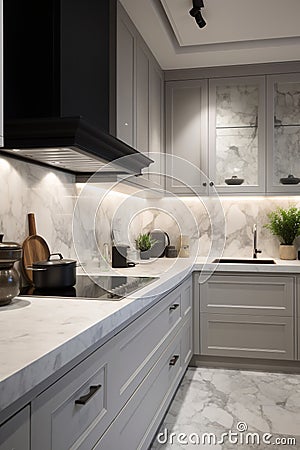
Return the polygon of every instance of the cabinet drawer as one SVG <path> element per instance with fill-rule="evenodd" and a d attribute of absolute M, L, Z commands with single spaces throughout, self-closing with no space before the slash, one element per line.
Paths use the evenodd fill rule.
<path fill-rule="evenodd" d="M 186 313 L 188 313 L 192 299 L 188 297 L 192 293 L 191 279 L 190 279 L 161 300 L 160 304 L 150 310 L 119 334 L 116 341 L 117 363 L 115 378 L 116 388 L 123 404 L 130 397 L 139 384 L 148 373 L 150 369 L 176 333 L 181 323 L 183 315 L 183 307 Z"/>
<path fill-rule="evenodd" d="M 232 315 L 210 314 L 203 313 L 200 320 L 201 334 L 201 354 L 206 355 L 221 356 L 263 358 L 273 359 L 294 359 L 294 348 L 293 319 L 288 317 L 269 317 L 238 315 Z"/>
<path fill-rule="evenodd" d="M 31 407 L 27 406 L 10 419 L 4 424 L 0 426 L 0 450 L 30 450 L 30 408 Z"/>
<path fill-rule="evenodd" d="M 113 390 L 110 386 L 110 360 L 113 356 L 105 345 L 72 370 L 38 397 L 32 403 L 32 450 L 60 450 L 73 449 L 90 450 L 108 426 L 116 413 L 113 406 Z"/>
<path fill-rule="evenodd" d="M 165 351 L 134 394 L 127 403 L 118 416 L 98 443 L 93 450 L 115 450 L 122 447 L 125 450 L 148 449 L 154 434 L 176 389 L 183 373 L 184 368 L 181 356 L 181 334 L 180 332 Z"/>
<path fill-rule="evenodd" d="M 240 314 L 244 314 L 274 316 L 293 316 L 294 302 L 294 279 L 290 277 L 228 276 L 220 276 L 216 275 L 200 286 L 200 311 L 210 313 Z"/>

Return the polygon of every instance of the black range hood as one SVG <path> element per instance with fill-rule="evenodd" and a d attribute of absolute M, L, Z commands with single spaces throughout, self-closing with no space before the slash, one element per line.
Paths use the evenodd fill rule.
<path fill-rule="evenodd" d="M 93 173 L 106 163 L 117 160 L 116 164 L 109 165 L 108 171 L 139 173 L 153 161 L 114 136 L 116 128 L 116 19 L 117 9 L 116 0 L 4 0 L 3 7 L 4 25 L 3 29 L 4 53 L 4 150 L 20 157 L 59 167 L 74 173 Z"/>

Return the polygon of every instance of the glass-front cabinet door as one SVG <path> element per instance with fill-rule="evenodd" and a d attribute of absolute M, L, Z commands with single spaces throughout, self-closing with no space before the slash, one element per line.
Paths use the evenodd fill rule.
<path fill-rule="evenodd" d="M 249 77 L 221 78 L 210 80 L 209 89 L 209 100 L 210 104 L 209 119 L 209 176 L 219 193 L 249 193 L 264 192 L 265 187 L 265 79 L 262 75 Z"/>
<path fill-rule="evenodd" d="M 287 75 L 274 75 L 268 77 L 268 133 L 267 137 L 268 159 L 267 165 L 268 169 L 267 179 L 268 185 L 268 192 L 279 193 L 287 193 L 300 194 L 300 74 L 289 74 Z"/>

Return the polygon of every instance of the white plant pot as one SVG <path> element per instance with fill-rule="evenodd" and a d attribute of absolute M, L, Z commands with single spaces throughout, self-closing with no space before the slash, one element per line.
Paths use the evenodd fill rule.
<path fill-rule="evenodd" d="M 296 250 L 294 246 L 295 245 L 280 245 L 279 249 L 279 253 L 280 259 L 285 260 L 295 260 L 296 258 Z"/>

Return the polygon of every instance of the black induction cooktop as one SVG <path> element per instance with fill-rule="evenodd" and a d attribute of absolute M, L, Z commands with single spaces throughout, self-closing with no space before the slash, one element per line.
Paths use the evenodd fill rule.
<path fill-rule="evenodd" d="M 77 275 L 76 285 L 73 287 L 61 289 L 52 289 L 44 290 L 33 287 L 23 287 L 19 295 L 25 296 L 54 297 L 70 299 L 110 300 L 113 301 L 120 300 L 125 297 L 144 287 L 150 283 L 158 279 L 154 277 L 143 277 L 107 276 L 93 276 L 92 278 L 87 275 Z"/>

